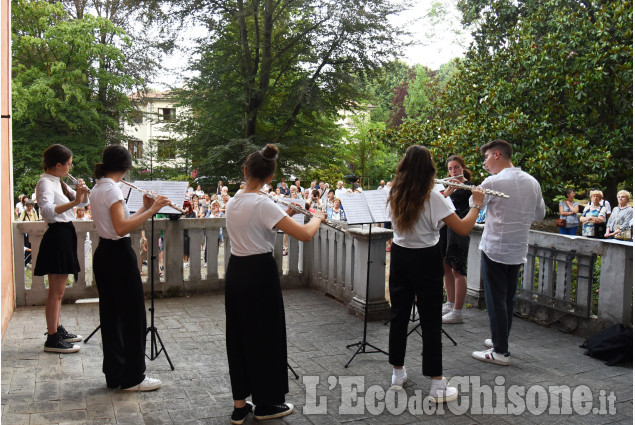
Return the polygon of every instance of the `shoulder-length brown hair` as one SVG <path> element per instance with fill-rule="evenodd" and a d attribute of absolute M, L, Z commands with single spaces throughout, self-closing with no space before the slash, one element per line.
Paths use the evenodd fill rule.
<path fill-rule="evenodd" d="M 409 147 L 397 167 L 397 171 L 388 198 L 390 205 L 391 214 L 395 229 L 401 232 L 406 232 L 412 229 L 422 210 L 424 203 L 429 197 L 434 184 L 434 178 L 436 171 L 435 163 L 428 149 L 419 145 Z"/>

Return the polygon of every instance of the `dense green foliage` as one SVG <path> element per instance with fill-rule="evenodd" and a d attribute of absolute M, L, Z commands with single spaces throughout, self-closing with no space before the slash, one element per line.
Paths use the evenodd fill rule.
<path fill-rule="evenodd" d="M 91 175 L 93 166 L 100 156 L 104 146 L 124 140 L 119 125 L 120 116 L 129 106 L 127 92 L 135 81 L 123 73 L 123 57 L 116 47 L 98 42 L 100 34 L 112 34 L 123 43 L 127 42 L 124 33 L 107 20 L 88 15 L 80 19 L 69 19 L 60 4 L 53 4 L 43 1 L 12 0 L 12 44 L 13 158 L 15 193 L 31 193 L 42 170 L 41 153 L 50 144 L 59 143 L 69 147 L 74 153 L 75 175 L 86 179 Z M 100 67 L 99 63 L 106 60 L 110 63 L 111 69 Z"/>
<path fill-rule="evenodd" d="M 190 65 L 199 75 L 190 79 L 180 94 L 182 104 L 191 107 L 192 115 L 178 125 L 177 130 L 185 135 L 186 154 L 193 159 L 195 168 L 202 174 L 224 174 L 231 178 L 240 176 L 240 165 L 246 156 L 268 142 L 277 143 L 281 151 L 279 161 L 280 173 L 308 176 L 317 168 L 337 168 L 341 162 L 334 156 L 334 147 L 344 134 L 337 125 L 338 111 L 356 109 L 356 101 L 364 96 L 359 81 L 374 76 L 381 66 L 392 61 L 399 50 L 401 30 L 391 27 L 387 18 L 402 7 L 384 0 L 329 0 L 316 3 L 305 0 L 275 1 L 210 1 L 190 0 L 181 4 L 181 13 L 204 24 L 209 32 L 199 40 L 198 56 Z"/>
<path fill-rule="evenodd" d="M 613 202 L 618 186 L 632 187 L 632 80 L 632 1 L 581 1 L 549 0 L 541 2 L 500 0 L 490 1 L 460 1 L 465 23 L 474 26 L 474 42 L 461 62 L 456 62 L 456 72 L 419 120 L 408 119 L 401 127 L 376 134 L 383 142 L 402 150 L 411 144 L 422 143 L 430 147 L 440 164 L 450 153 L 462 154 L 477 170 L 477 181 L 486 176 L 480 165 L 479 146 L 495 138 L 502 138 L 511 142 L 515 147 L 514 163 L 539 179 L 548 202 L 569 186 L 577 190 L 593 187 L 601 187 Z"/>

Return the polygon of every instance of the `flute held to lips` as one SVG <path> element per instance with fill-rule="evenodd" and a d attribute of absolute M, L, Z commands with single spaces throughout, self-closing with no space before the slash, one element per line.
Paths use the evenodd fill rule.
<path fill-rule="evenodd" d="M 153 199 L 156 199 L 158 195 L 153 192 L 146 190 L 140 188 L 124 180 L 121 180 L 121 182 L 138 191 L 144 195 L 149 197 Z M 186 213 L 186 212 L 183 208 L 178 206 L 178 205 L 171 201 L 169 205 L 172 208 L 182 213 Z"/>
<path fill-rule="evenodd" d="M 468 185 L 449 181 L 445 179 L 434 179 L 435 183 L 437 183 L 448 186 L 453 186 L 458 188 L 472 191 L 476 186 Z M 505 198 L 509 198 L 509 196 L 501 192 L 494 191 L 489 189 L 484 189 L 485 193 L 494 196 Z"/>
<path fill-rule="evenodd" d="M 69 173 L 67 173 L 67 175 L 72 182 L 76 187 L 83 185 L 85 186 L 85 183 L 80 182 L 79 180 L 74 177 Z M 88 191 L 89 195 L 90 193 L 90 188 L 86 187 Z"/>

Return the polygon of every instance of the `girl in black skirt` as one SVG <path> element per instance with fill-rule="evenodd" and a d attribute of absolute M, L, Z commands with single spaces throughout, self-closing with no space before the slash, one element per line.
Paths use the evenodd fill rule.
<path fill-rule="evenodd" d="M 469 235 L 464 236 L 460 235 L 445 225 L 440 232 L 442 250 L 441 254 L 444 259 L 444 280 L 447 297 L 447 301 L 442 308 L 442 324 L 448 324 L 463 323 L 463 307 L 467 292 L 467 261 L 470 239 Z M 444 197 L 450 197 L 455 208 L 456 213 L 462 220 L 470 211 L 469 200 L 472 195 L 472 191 L 454 186 L 448 186 L 443 193 Z M 464 159 L 458 155 L 451 155 L 446 162 L 448 172 L 452 182 L 468 185 L 474 185 L 470 180 L 473 174 L 467 169 Z"/>
<path fill-rule="evenodd" d="M 69 353 L 79 351 L 80 347 L 71 343 L 81 341 L 83 337 L 67 332 L 61 324 L 60 314 L 61 304 L 69 274 L 77 275 L 80 269 L 77 253 L 77 237 L 72 221 L 75 216 L 72 208 L 88 204 L 88 190 L 82 182 L 77 188 L 77 193 L 60 179 L 67 175 L 72 165 L 72 152 L 64 146 L 56 144 L 47 148 L 43 154 L 43 167 L 45 171 L 36 185 L 36 196 L 42 219 L 49 224 L 41 242 L 34 271 L 35 276 L 48 275 L 49 288 L 45 311 L 48 335 L 43 350 L 49 352 Z"/>
<path fill-rule="evenodd" d="M 263 186 L 271 182 L 276 166 L 278 151 L 276 146 L 269 144 L 260 151 L 252 153 L 242 165 L 247 185 L 233 197 L 226 206 L 227 228 L 230 237 L 231 253 L 226 274 L 226 340 L 234 407 L 230 422 L 241 425 L 254 407 L 244 399 L 251 395 L 255 408 L 255 419 L 267 419 L 285 416 L 293 412 L 293 405 L 285 402 L 285 395 L 288 391 L 286 330 L 284 310 L 277 265 L 272 255 L 277 229 L 301 241 L 309 241 L 318 230 L 325 217 L 323 212 L 319 212 L 304 226 L 289 217 L 291 210 L 283 211 L 269 197 L 258 194 Z"/>
<path fill-rule="evenodd" d="M 160 380 L 145 376 L 146 316 L 142 283 L 136 255 L 132 247 L 129 233 L 137 229 L 162 208 L 171 202 L 165 197 L 160 195 L 154 200 L 144 195 L 142 208 L 134 214 L 130 215 L 119 184 L 132 164 L 131 156 L 127 149 L 120 145 L 111 145 L 104 150 L 102 162 L 97 164 L 94 172 L 97 182 L 91 193 L 93 219 L 100 239 L 93 258 L 93 267 L 99 295 L 99 305 L 102 341 L 104 357 L 103 368 L 108 388 L 120 387 L 125 390 L 152 391 L 162 386 Z"/>

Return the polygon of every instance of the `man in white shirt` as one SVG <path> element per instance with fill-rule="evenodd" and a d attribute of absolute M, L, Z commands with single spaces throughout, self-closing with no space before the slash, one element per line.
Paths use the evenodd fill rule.
<path fill-rule="evenodd" d="M 386 187 L 385 181 L 381 179 L 380 184 L 377 189 L 378 190 L 384 190 Z"/>
<path fill-rule="evenodd" d="M 539 183 L 529 174 L 514 166 L 511 159 L 513 151 L 511 144 L 503 140 L 498 139 L 481 146 L 480 151 L 484 156 L 483 166 L 491 175 L 481 183 L 483 188 L 505 193 L 509 198 L 486 196 L 482 207 L 488 206 L 487 219 L 479 247 L 482 251 L 481 260 L 482 277 L 484 282 L 486 305 L 490 323 L 491 339 L 485 339 L 485 345 L 490 349 L 483 351 L 474 351 L 471 356 L 482 361 L 507 366 L 510 362 L 508 340 L 512 321 L 515 296 L 520 268 L 527 261 L 528 235 L 532 221 L 544 219 L 545 213 L 545 206 Z"/>
<path fill-rule="evenodd" d="M 337 184 L 337 189 L 335 189 L 335 198 L 341 198 L 341 194 L 342 195 L 346 193 L 346 189 L 344 188 L 343 183 L 342 181 L 338 181 Z"/>

